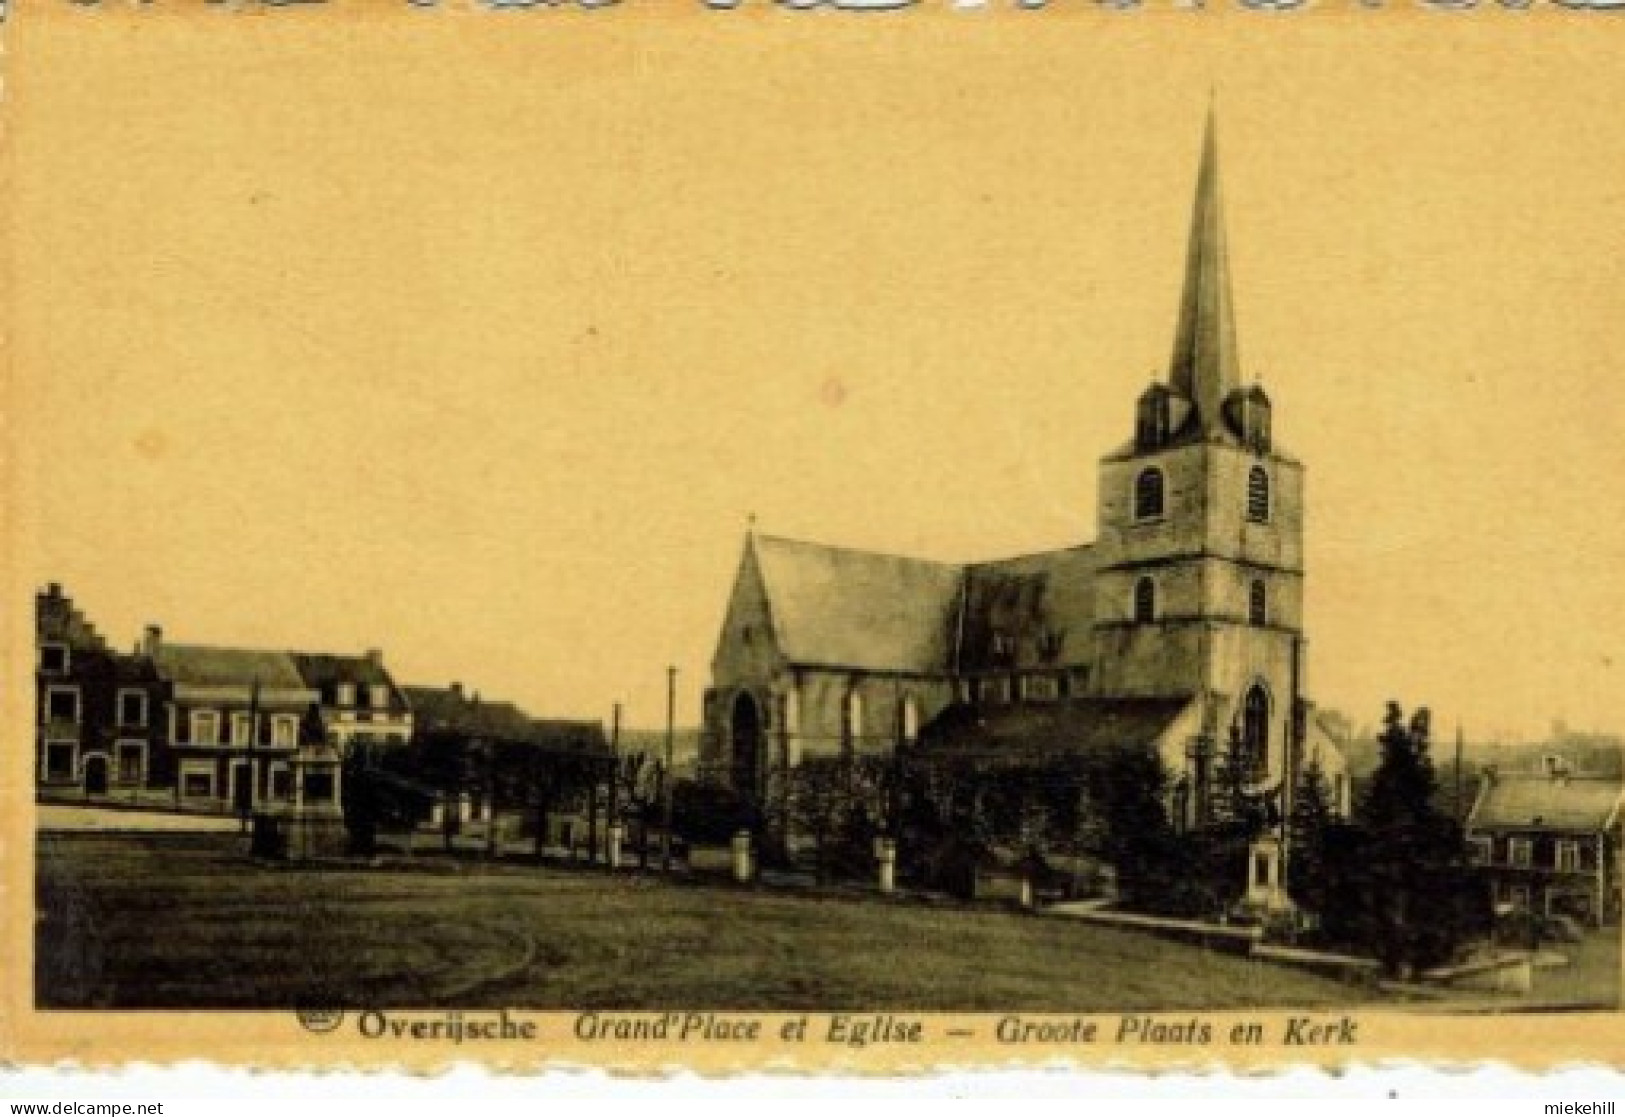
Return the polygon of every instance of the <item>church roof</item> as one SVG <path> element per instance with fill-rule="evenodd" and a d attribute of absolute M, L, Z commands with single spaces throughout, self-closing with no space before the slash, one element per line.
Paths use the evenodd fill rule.
<path fill-rule="evenodd" d="M 781 654 L 792 663 L 929 674 L 943 672 L 948 666 L 962 578 L 961 566 L 759 535 L 751 540 Z"/>
<path fill-rule="evenodd" d="M 1092 544 L 971 565 L 965 571 L 965 606 L 958 647 L 958 666 L 962 671 L 990 667 L 1073 664 L 1088 662 L 1091 651 L 1090 636 L 1094 620 L 1095 557 Z M 1008 650 L 1001 654 L 995 646 L 996 637 L 1008 641 Z"/>
<path fill-rule="evenodd" d="M 1556 777 L 1544 774 L 1511 774 L 1487 778 L 1474 805 L 1468 824 L 1470 829 L 1523 829 L 1591 833 L 1607 829 L 1615 820 L 1625 788 L 1618 779 L 1591 777 Z"/>
<path fill-rule="evenodd" d="M 1087 697 L 1054 702 L 980 707 L 964 704 L 952 705 L 921 731 L 921 742 L 927 755 L 964 759 L 1032 763 L 1123 748 L 1149 747 L 1158 744 L 1195 700 L 1187 696 L 1162 697 Z"/>

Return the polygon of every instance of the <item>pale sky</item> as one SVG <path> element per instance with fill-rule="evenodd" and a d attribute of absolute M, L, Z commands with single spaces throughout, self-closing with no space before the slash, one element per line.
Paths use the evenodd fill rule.
<path fill-rule="evenodd" d="M 1215 85 L 1242 363 L 1273 395 L 1278 439 L 1308 465 L 1307 598 L 1311 693 L 1365 724 L 1394 696 L 1478 737 L 1541 734 L 1559 716 L 1575 727 L 1622 730 L 1625 355 L 1625 66 L 1594 18 L 1537 15 L 1227 19 L 1070 11 L 884 16 L 623 8 L 584 13 L 418 11 L 405 5 L 350 11 L 22 7 L 8 30 L 6 92 L 13 200 L 14 604 L 57 579 L 119 645 L 156 620 L 173 640 L 332 650 L 381 646 L 402 682 L 466 684 L 548 715 L 605 717 L 623 699 L 632 725 L 662 722 L 666 664 L 680 667 L 679 720 L 693 723 L 748 515 L 766 532 L 953 560 L 997 557 L 1093 539 L 1096 460 L 1130 437 L 1134 397 L 1168 361 L 1203 113 Z"/>

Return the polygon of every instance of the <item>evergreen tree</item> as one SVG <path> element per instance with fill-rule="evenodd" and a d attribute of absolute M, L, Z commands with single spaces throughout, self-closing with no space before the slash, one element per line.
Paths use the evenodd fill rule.
<path fill-rule="evenodd" d="M 1164 809 L 1170 778 L 1158 755 L 1146 749 L 1123 749 L 1107 754 L 1088 775 L 1090 800 L 1102 812 L 1106 859 L 1116 868 L 1120 896 L 1127 906 L 1153 912 L 1180 915 L 1207 914 L 1212 901 L 1188 843 L 1179 840 Z"/>
<path fill-rule="evenodd" d="M 1288 824 L 1290 859 L 1288 870 L 1288 891 L 1295 902 L 1312 912 L 1323 912 L 1327 898 L 1327 842 L 1330 829 L 1338 823 L 1331 801 L 1331 791 L 1317 757 L 1303 768 L 1295 785 Z"/>
<path fill-rule="evenodd" d="M 1467 898 L 1473 893 L 1464 842 L 1456 822 L 1435 807 L 1436 776 L 1429 753 L 1429 714 L 1420 708 L 1407 723 L 1399 704 L 1390 702 L 1380 740 L 1382 759 L 1359 803 L 1355 817 L 1364 853 L 1359 887 L 1349 890 L 1358 910 L 1341 914 L 1349 930 L 1367 950 L 1376 953 L 1390 974 L 1400 975 L 1445 962 L 1476 928 L 1477 918 Z"/>
<path fill-rule="evenodd" d="M 1196 837 L 1191 853 L 1196 860 L 1213 905 L 1222 908 L 1237 900 L 1245 890 L 1251 844 L 1280 819 L 1270 798 L 1254 790 L 1255 766 L 1238 728 L 1234 725 L 1215 769 L 1207 824 Z"/>

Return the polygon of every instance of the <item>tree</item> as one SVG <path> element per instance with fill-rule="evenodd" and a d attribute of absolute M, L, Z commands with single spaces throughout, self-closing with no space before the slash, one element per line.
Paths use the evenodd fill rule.
<path fill-rule="evenodd" d="M 622 796 L 621 816 L 636 821 L 636 841 L 640 868 L 648 869 L 650 854 L 650 827 L 662 805 L 665 774 L 664 761 L 643 752 L 621 755 L 611 778 L 619 788 Z M 674 820 L 676 816 L 675 797 L 674 793 Z"/>
<path fill-rule="evenodd" d="M 1319 913 L 1325 909 L 1327 898 L 1327 846 L 1330 830 L 1338 821 L 1331 802 L 1331 790 L 1317 757 L 1304 766 L 1294 789 L 1288 827 L 1288 847 L 1290 854 L 1287 876 L 1288 890 L 1293 900 L 1309 911 Z"/>
<path fill-rule="evenodd" d="M 675 781 L 672 787 L 673 831 L 690 845 L 727 845 L 738 831 L 753 829 L 759 825 L 760 819 L 751 802 L 731 788 L 684 779 Z"/>
<path fill-rule="evenodd" d="M 1158 755 L 1149 749 L 1131 748 L 1111 751 L 1083 774 L 1088 784 L 1090 802 L 1101 812 L 1105 839 L 1103 852 L 1116 871 L 1120 896 L 1126 906 L 1167 914 L 1199 914 L 1211 901 L 1193 861 L 1191 846 L 1174 833 L 1165 806 L 1170 778 Z"/>
<path fill-rule="evenodd" d="M 836 845 L 849 829 L 855 803 L 853 766 L 844 758 L 805 758 L 785 775 L 789 821 L 793 833 L 809 837 L 813 844 L 816 877 L 819 883 L 825 882 L 832 872 Z"/>
<path fill-rule="evenodd" d="M 1403 976 L 1450 960 L 1465 940 L 1481 928 L 1481 914 L 1472 898 L 1476 891 L 1459 825 L 1434 805 L 1437 780 L 1429 752 L 1429 711 L 1419 708 L 1407 723 L 1400 705 L 1390 702 L 1380 738 L 1381 760 L 1356 808 L 1355 826 L 1359 833 L 1347 842 L 1338 869 L 1353 879 L 1338 883 L 1338 904 L 1328 903 L 1328 926 L 1380 959 L 1390 976 Z"/>
<path fill-rule="evenodd" d="M 1223 907 L 1239 898 L 1246 884 L 1252 844 L 1263 834 L 1280 823 L 1280 811 L 1272 793 L 1257 790 L 1258 759 L 1244 742 L 1240 727 L 1233 725 L 1224 751 L 1220 754 L 1209 799 L 1209 817 L 1194 839 L 1190 854 L 1199 866 L 1213 907 Z"/>

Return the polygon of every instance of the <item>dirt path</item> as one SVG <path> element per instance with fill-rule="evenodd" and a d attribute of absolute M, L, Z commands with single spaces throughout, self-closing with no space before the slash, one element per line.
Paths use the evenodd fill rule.
<path fill-rule="evenodd" d="M 226 832 L 239 830 L 241 825 L 238 819 L 228 817 L 55 804 L 40 804 L 37 809 L 36 829 L 40 831 L 65 832 Z"/>

